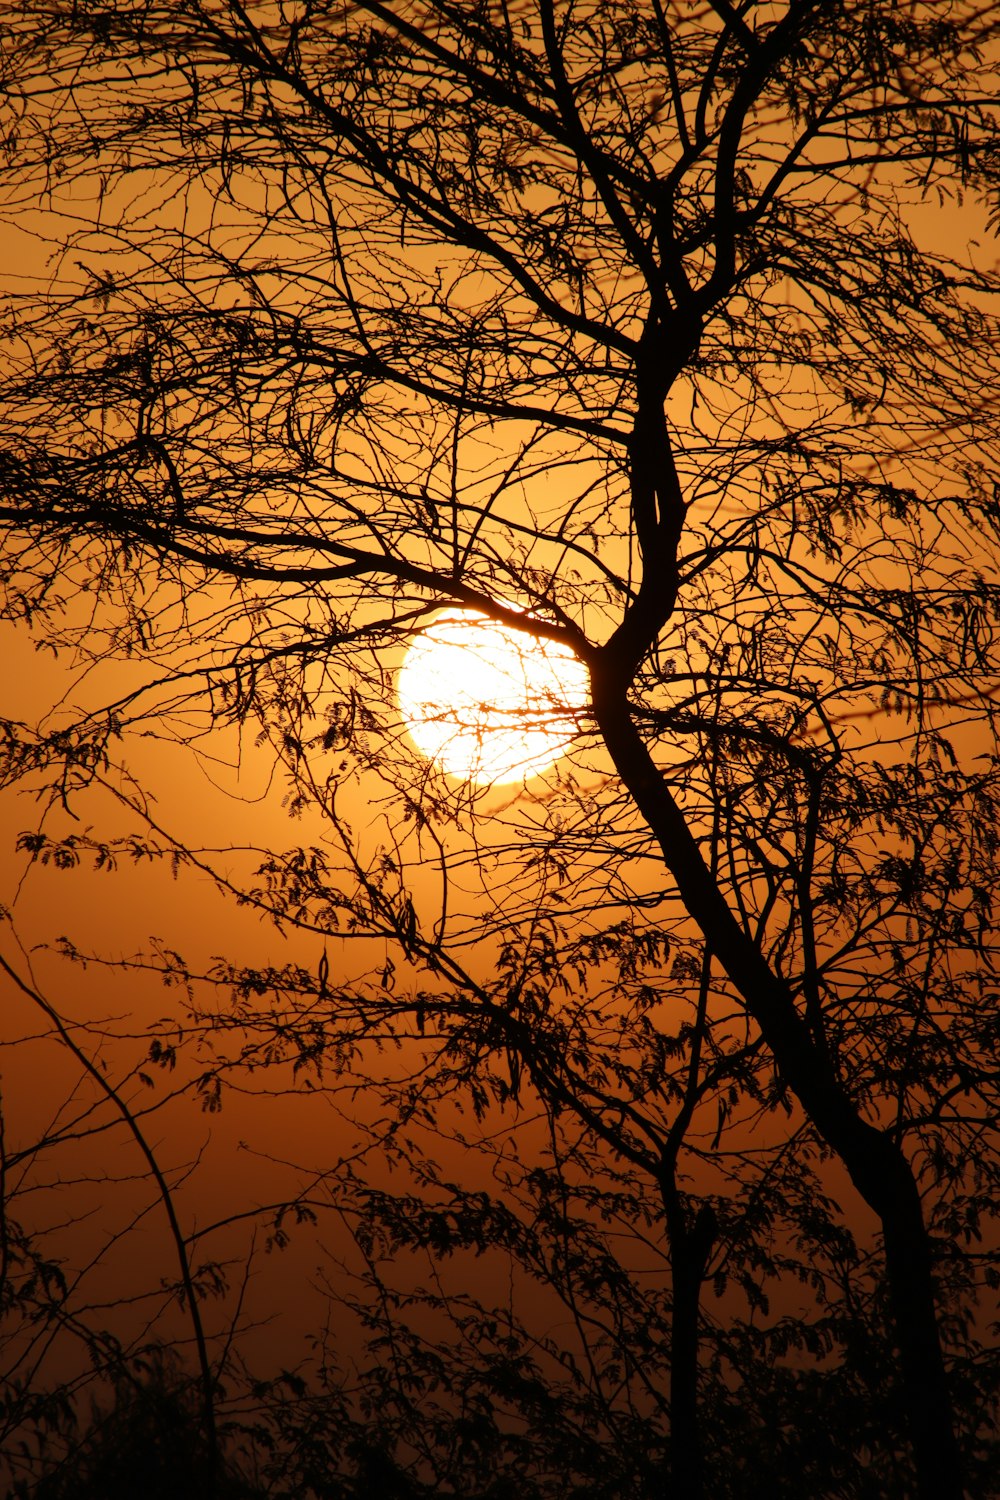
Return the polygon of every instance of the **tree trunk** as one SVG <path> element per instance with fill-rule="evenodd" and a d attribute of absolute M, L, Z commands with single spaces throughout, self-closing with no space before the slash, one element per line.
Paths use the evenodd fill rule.
<path fill-rule="evenodd" d="M 773 971 L 732 914 L 664 780 L 631 720 L 620 665 L 611 657 L 592 666 L 593 705 L 598 725 L 617 769 L 656 838 L 685 905 L 744 1000 L 774 1058 L 776 1066 L 824 1141 L 838 1154 L 860 1194 L 882 1224 L 894 1337 L 900 1356 L 901 1375 L 920 1500 L 963 1500 L 960 1463 L 937 1323 L 930 1247 L 913 1172 L 899 1146 L 880 1130 L 864 1121 L 798 1014 L 790 989 Z"/>
<path fill-rule="evenodd" d="M 660 1183 L 667 1211 L 672 1279 L 672 1299 L 669 1391 L 671 1434 L 670 1500 L 702 1500 L 704 1489 L 703 1448 L 698 1400 L 699 1309 L 702 1284 L 717 1228 L 714 1211 L 707 1205 L 700 1209 L 692 1226 L 688 1222 L 671 1176 Z"/>

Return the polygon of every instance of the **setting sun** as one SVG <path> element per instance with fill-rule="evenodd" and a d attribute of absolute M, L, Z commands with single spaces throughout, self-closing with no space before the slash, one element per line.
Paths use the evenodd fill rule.
<path fill-rule="evenodd" d="M 442 615 L 410 644 L 398 677 L 398 701 L 410 735 L 420 752 L 451 776 L 484 784 L 511 782 L 543 773 L 563 754 L 577 731 L 577 715 L 588 699 L 588 675 L 584 664 L 565 646 L 536 640 L 526 632 L 499 625 L 474 611 Z"/>

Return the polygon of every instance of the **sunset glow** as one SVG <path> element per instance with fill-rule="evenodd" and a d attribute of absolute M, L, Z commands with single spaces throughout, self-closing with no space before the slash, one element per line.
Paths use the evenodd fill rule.
<path fill-rule="evenodd" d="M 420 752 L 452 777 L 484 784 L 511 782 L 544 773 L 564 754 L 577 731 L 577 715 L 587 702 L 588 676 L 585 666 L 566 646 L 534 639 L 528 634 L 496 623 L 474 611 L 442 615 L 410 644 L 398 677 L 398 701 L 410 735 Z"/>

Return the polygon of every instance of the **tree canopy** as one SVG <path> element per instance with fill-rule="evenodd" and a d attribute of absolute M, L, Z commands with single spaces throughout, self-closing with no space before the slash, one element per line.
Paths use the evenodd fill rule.
<path fill-rule="evenodd" d="M 168 1174 L 158 1177 L 193 1329 L 209 1445 L 227 1400 L 254 1391 L 265 1415 L 231 1422 L 266 1451 L 274 1493 L 413 1494 L 636 1496 L 770 1493 L 946 1497 L 982 1492 L 994 1458 L 995 1359 L 985 1301 L 996 1288 L 997 979 L 998 275 L 989 258 L 1000 174 L 993 7 L 861 0 L 480 0 L 476 1 L 30 0 L 0 22 L 11 243 L 49 245 L 44 270 L 26 255 L 4 301 L 0 510 L 7 629 L 56 654 L 72 685 L 53 707 L 3 720 L 3 777 L 42 809 L 18 840 L 25 860 L 66 872 L 160 864 L 274 923 L 272 957 L 245 959 L 239 935 L 190 960 L 183 929 L 126 958 L 66 939 L 61 955 L 170 984 L 170 1016 L 78 1033 L 17 952 L 14 903 L 4 969 L 154 1164 L 146 1116 L 171 1089 L 223 1114 L 230 1091 L 308 1086 L 358 1121 L 367 1145 L 356 1161 L 332 1143 L 326 1168 L 266 1215 L 361 1257 L 328 1293 L 367 1327 L 370 1362 L 349 1374 L 331 1355 L 313 1386 L 238 1378 L 234 1341 L 199 1324 L 204 1230 L 179 1222 Z M 395 689 L 402 653 L 446 609 L 580 658 L 590 689 L 531 709 L 573 739 L 550 773 L 501 788 L 447 774 L 412 743 Z M 12 1371 L 39 1312 L 67 1330 L 73 1307 L 13 1190 L 58 1174 L 59 1130 L 16 1147 L 1 1282 L 13 1319 Z M 271 802 L 232 802 L 226 847 L 212 849 L 149 744 L 178 746 L 191 764 L 274 768 Z M 505 1304 L 456 1271 L 477 1257 L 522 1289 Z M 407 1291 L 393 1269 L 419 1250 L 445 1279 Z M 40 1421 L 27 1388 L 7 1381 L 8 1428 Z M 281 844 L 267 808 L 283 794 L 297 825 Z M 126 1349 L 105 1344 L 97 1365 L 119 1378 Z M 558 1306 L 566 1336 L 532 1326 Z"/>

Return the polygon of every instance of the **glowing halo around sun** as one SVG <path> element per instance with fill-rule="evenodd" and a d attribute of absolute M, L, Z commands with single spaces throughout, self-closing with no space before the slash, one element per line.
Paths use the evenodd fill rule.
<path fill-rule="evenodd" d="M 451 777 L 486 785 L 516 781 L 545 772 L 562 756 L 578 731 L 577 715 L 590 698 L 587 668 L 567 646 L 536 639 L 529 634 L 497 623 L 477 611 L 466 610 L 443 614 L 412 639 L 397 677 L 397 698 L 410 737 L 423 755 Z"/>

